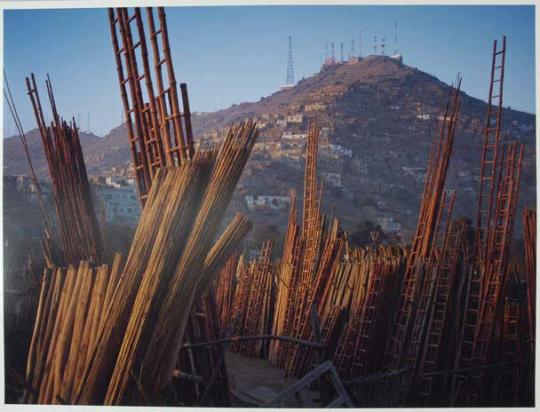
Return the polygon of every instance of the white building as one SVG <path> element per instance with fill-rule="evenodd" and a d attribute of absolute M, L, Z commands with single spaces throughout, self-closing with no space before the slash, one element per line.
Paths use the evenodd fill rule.
<path fill-rule="evenodd" d="M 326 105 L 323 104 L 318 102 L 317 102 L 310 104 L 306 105 L 304 110 L 307 112 L 312 111 L 321 111 L 326 109 Z"/>
<path fill-rule="evenodd" d="M 141 212 L 140 204 L 138 198 L 135 186 L 132 184 L 121 184 L 117 182 L 112 185 L 99 185 L 95 186 L 95 193 L 97 198 L 96 207 L 98 215 L 103 217 L 106 222 L 113 223 L 123 223 L 133 225 L 138 223 Z M 115 178 L 108 181 L 114 182 Z"/>
<path fill-rule="evenodd" d="M 270 196 L 262 195 L 258 196 L 248 195 L 244 197 L 249 210 L 265 209 L 270 210 L 282 210 L 288 208 L 290 204 L 290 196 Z"/>
<path fill-rule="evenodd" d="M 298 114 L 287 115 L 286 119 L 287 123 L 291 123 L 298 124 L 302 123 L 303 119 L 303 115 L 300 113 Z"/>
<path fill-rule="evenodd" d="M 306 140 L 307 138 L 307 133 L 293 133 L 289 131 L 287 131 L 282 134 L 282 139 L 289 140 Z"/>
<path fill-rule="evenodd" d="M 337 173 L 329 172 L 325 172 L 327 173 L 323 173 L 324 181 L 324 182 L 337 187 L 342 187 L 342 179 L 341 174 Z"/>
<path fill-rule="evenodd" d="M 405 175 L 407 175 L 411 176 L 415 179 L 420 182 L 423 182 L 425 179 L 425 175 L 426 171 L 425 168 L 419 168 L 403 166 L 402 169 Z"/>
<path fill-rule="evenodd" d="M 384 232 L 395 232 L 401 230 L 401 224 L 394 221 L 393 217 L 380 217 L 377 219 L 378 223 L 381 227 Z"/>
<path fill-rule="evenodd" d="M 352 150 L 338 144 L 329 144 L 329 148 L 332 153 L 341 157 L 346 157 L 351 158 L 352 156 Z"/>

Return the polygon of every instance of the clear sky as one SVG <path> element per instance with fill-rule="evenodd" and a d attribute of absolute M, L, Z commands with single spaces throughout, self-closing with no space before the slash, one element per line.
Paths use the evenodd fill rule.
<path fill-rule="evenodd" d="M 228 7 L 175 7 L 166 9 L 169 33 L 177 79 L 188 84 L 192 111 L 214 111 L 240 102 L 257 100 L 276 91 L 286 80 L 288 36 L 293 36 L 293 46 L 295 81 L 311 75 L 320 69 L 324 56 L 324 44 L 334 41 L 338 58 L 340 53 L 339 43 L 344 41 L 345 57 L 349 54 L 353 37 L 358 51 L 358 35 L 362 31 L 362 55 L 373 54 L 373 36 L 386 37 L 387 53 L 394 51 L 393 36 L 394 20 L 397 24 L 398 40 L 397 49 L 403 54 L 405 63 L 451 83 L 459 71 L 463 77 L 462 89 L 467 93 L 485 100 L 487 96 L 492 42 L 506 34 L 508 38 L 507 65 L 505 80 L 505 105 L 535 113 L 534 6 L 233 6 Z M 44 97 L 45 74 L 50 72 L 60 112 L 64 117 L 81 116 L 83 131 L 87 126 L 87 113 L 90 113 L 90 130 L 99 135 L 104 135 L 112 128 L 120 124 L 122 109 L 110 36 L 106 9 L 52 9 L 48 10 L 6 10 L 4 16 L 4 64 L 25 129 L 35 128 L 35 123 L 24 85 L 24 75 L 35 72 Z M 4 108 L 4 135 L 15 132 L 14 124 Z"/>

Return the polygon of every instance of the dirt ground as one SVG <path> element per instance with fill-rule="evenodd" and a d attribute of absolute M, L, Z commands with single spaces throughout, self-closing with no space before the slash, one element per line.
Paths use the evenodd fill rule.
<path fill-rule="evenodd" d="M 284 370 L 271 366 L 266 359 L 258 359 L 241 356 L 234 353 L 228 352 L 226 355 L 226 362 L 229 378 L 230 389 L 237 406 L 248 406 L 259 405 L 274 398 L 283 390 L 298 380 L 293 378 L 284 378 L 285 373 Z M 299 405 L 293 396 L 283 402 L 282 406 L 287 407 L 298 407 Z M 315 398 L 315 393 L 307 392 L 308 397 Z"/>

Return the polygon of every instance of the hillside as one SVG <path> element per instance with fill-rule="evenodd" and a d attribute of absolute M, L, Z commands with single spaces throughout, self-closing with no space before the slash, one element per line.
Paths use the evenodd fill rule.
<path fill-rule="evenodd" d="M 302 134 L 307 130 L 307 118 L 316 116 L 322 128 L 319 171 L 325 182 L 325 201 L 328 212 L 335 205 L 337 215 L 342 217 L 344 225 L 351 232 L 362 219 L 385 224 L 389 229 L 400 230 L 407 236 L 415 225 L 423 174 L 437 118 L 446 101 L 448 86 L 433 76 L 385 56 L 371 56 L 364 59 L 325 67 L 318 73 L 301 81 L 293 88 L 277 92 L 257 102 L 238 104 L 217 112 L 193 115 L 193 122 L 196 139 L 202 147 L 215 142 L 232 122 L 250 117 L 257 118 L 261 127 L 261 136 L 237 191 L 234 207 L 246 210 L 255 222 L 284 226 L 287 214 L 284 210 L 257 212 L 248 211 L 244 199 L 246 195 L 287 196 L 291 188 L 300 193 L 303 174 Z M 480 160 L 481 133 L 487 103 L 463 94 L 454 155 L 450 168 L 448 188 L 458 188 L 456 216 L 472 216 L 475 206 Z M 120 126 L 103 138 L 83 134 L 81 138 L 89 171 L 93 174 L 108 174 L 114 166 L 128 166 L 130 162 L 127 136 L 124 127 Z M 504 133 L 526 144 L 521 201 L 531 205 L 535 200 L 535 163 L 534 154 L 535 116 L 506 108 L 503 121 Z M 25 173 L 26 165 L 18 139 L 5 139 L 4 144 L 4 174 Z M 43 175 L 44 164 L 36 132 L 28 134 L 36 165 Z"/>

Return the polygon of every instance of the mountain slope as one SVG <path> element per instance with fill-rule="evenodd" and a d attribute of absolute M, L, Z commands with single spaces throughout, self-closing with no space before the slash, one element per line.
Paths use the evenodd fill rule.
<path fill-rule="evenodd" d="M 261 137 L 248 164 L 235 198 L 234 207 L 245 210 L 256 223 L 269 222 L 281 226 L 285 224 L 287 214 L 282 211 L 251 212 L 246 209 L 244 195 L 286 196 L 291 188 L 301 195 L 303 158 L 302 140 L 283 138 L 284 134 L 306 132 L 308 117 L 316 116 L 322 128 L 319 171 L 325 182 L 325 203 L 328 210 L 335 205 L 337 215 L 342 217 L 344 226 L 352 231 L 358 222 L 366 219 L 386 225 L 388 230 L 401 228 L 407 236 L 415 226 L 423 175 L 437 118 L 446 103 L 449 86 L 430 75 L 391 58 L 382 56 L 370 56 L 364 59 L 325 67 L 318 73 L 299 82 L 295 87 L 277 92 L 257 102 L 243 103 L 212 113 L 194 114 L 193 119 L 196 140 L 203 146 L 216 141 L 231 123 L 248 118 L 257 118 L 261 127 Z M 451 162 L 447 188 L 459 188 L 455 216 L 474 216 L 481 150 L 481 132 L 487 108 L 486 103 L 463 93 L 454 154 Z M 112 166 L 129 166 L 130 160 L 126 130 L 122 125 L 101 139 L 92 137 L 82 139 L 89 172 L 94 174 L 109 173 Z M 503 118 L 503 136 L 508 135 L 527 144 L 522 181 L 521 203 L 533 204 L 535 199 L 535 161 L 534 156 L 535 116 L 505 108 Z M 14 148 L 5 152 L 5 174 L 20 169 L 21 158 Z M 11 143 L 7 138 L 4 142 L 4 149 Z M 303 115 L 296 118 L 286 119 L 289 115 Z"/>

